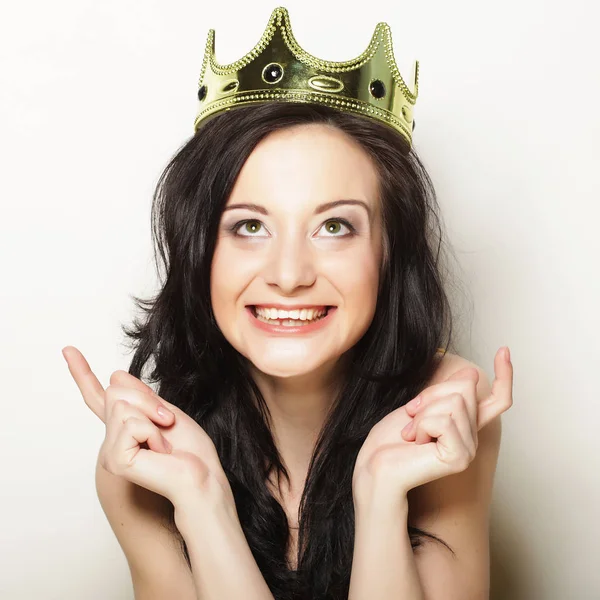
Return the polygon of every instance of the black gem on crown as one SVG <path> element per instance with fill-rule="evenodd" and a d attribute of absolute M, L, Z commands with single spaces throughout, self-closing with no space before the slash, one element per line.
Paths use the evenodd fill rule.
<path fill-rule="evenodd" d="M 205 98 L 207 94 L 207 86 L 205 85 L 203 85 L 199 88 L 198 93 L 198 100 L 202 102 Z"/>
<path fill-rule="evenodd" d="M 372 95 L 376 98 L 380 98 L 384 97 L 385 93 L 385 87 L 384 83 L 380 80 L 375 80 L 370 83 L 369 90 Z"/>
<path fill-rule="evenodd" d="M 416 122 L 415 121 L 413 118 L 412 126 L 412 130 L 414 131 Z"/>
<path fill-rule="evenodd" d="M 279 64 L 275 63 L 271 63 L 265 67 L 263 71 L 263 79 L 268 83 L 277 83 L 282 78 L 283 74 L 283 68 Z"/>

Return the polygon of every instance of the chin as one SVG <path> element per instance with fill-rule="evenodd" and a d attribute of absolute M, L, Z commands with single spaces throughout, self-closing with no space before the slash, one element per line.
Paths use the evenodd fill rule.
<path fill-rule="evenodd" d="M 312 373 L 324 365 L 326 361 L 315 361 L 308 364 L 304 363 L 300 364 L 295 360 L 287 360 L 281 357 L 271 360 L 265 359 L 265 357 L 257 358 L 248 357 L 248 359 L 253 365 L 257 369 L 263 373 L 270 376 L 284 378 L 288 378 L 302 376 Z"/>
<path fill-rule="evenodd" d="M 295 340 L 288 344 L 281 343 L 280 339 L 278 344 L 253 346 L 251 351 L 243 352 L 247 360 L 257 369 L 264 374 L 275 377 L 286 378 L 304 376 L 308 374 L 315 373 L 322 368 L 327 368 L 337 362 L 342 354 L 331 348 L 329 352 L 315 352 L 315 348 L 311 346 L 304 346 Z M 326 350 L 322 346 L 321 350 Z"/>

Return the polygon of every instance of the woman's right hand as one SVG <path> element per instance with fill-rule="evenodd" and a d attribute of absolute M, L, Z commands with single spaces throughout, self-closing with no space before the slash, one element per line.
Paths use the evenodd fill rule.
<path fill-rule="evenodd" d="M 235 503 L 229 482 L 223 470 L 213 441 L 197 423 L 183 411 L 156 395 L 152 389 L 140 380 L 123 370 L 114 371 L 110 379 L 110 385 L 105 390 L 91 369 L 83 354 L 74 346 L 67 346 L 63 351 L 69 370 L 79 389 L 86 404 L 106 425 L 106 435 L 99 453 L 99 462 L 108 471 L 169 499 L 177 509 L 200 497 L 212 504 L 224 504 L 235 512 Z M 158 407 L 166 408 L 166 417 L 158 413 Z M 165 440 L 171 445 L 172 450 L 165 444 Z"/>

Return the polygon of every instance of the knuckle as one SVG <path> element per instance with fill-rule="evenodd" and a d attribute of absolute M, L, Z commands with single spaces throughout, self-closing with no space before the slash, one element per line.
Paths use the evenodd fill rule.
<path fill-rule="evenodd" d="M 112 385 L 118 384 L 121 380 L 122 382 L 123 374 L 125 373 L 122 369 L 118 369 L 118 370 L 112 372 L 111 377 L 110 375 L 109 383 Z"/>
<path fill-rule="evenodd" d="M 467 452 L 463 452 L 458 455 L 455 461 L 456 468 L 461 472 L 467 469 L 471 462 L 471 458 Z"/>
<path fill-rule="evenodd" d="M 137 417 L 130 415 L 123 420 L 123 427 L 128 431 L 130 431 L 134 429 L 137 429 L 140 424 L 139 421 L 140 421 Z"/>
<path fill-rule="evenodd" d="M 470 379 L 465 381 L 465 388 L 468 390 L 476 390 L 477 386 L 477 381 L 476 383 L 475 379 Z M 477 376 L 480 377 L 478 369 L 474 368 L 472 370 L 472 374 Z"/>
<path fill-rule="evenodd" d="M 443 414 L 445 415 L 441 415 L 440 421 L 442 427 L 447 428 L 451 426 L 453 422 L 452 416 L 448 414 Z"/>
<path fill-rule="evenodd" d="M 119 416 L 123 415 L 126 410 L 129 409 L 130 405 L 126 400 L 122 399 L 117 399 L 113 404 L 113 414 L 117 416 Z"/>
<path fill-rule="evenodd" d="M 456 392 L 452 394 L 451 395 L 451 403 L 453 407 L 459 409 L 465 406 L 465 399 L 463 395 L 460 393 Z"/>
<path fill-rule="evenodd" d="M 107 398 L 114 399 L 117 397 L 120 386 L 116 385 L 112 380 L 112 376 L 111 378 L 111 383 L 107 386 L 105 390 L 105 394 Z"/>

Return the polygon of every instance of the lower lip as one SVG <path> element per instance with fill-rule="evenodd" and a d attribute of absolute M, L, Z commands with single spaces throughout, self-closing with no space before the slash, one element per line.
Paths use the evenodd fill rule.
<path fill-rule="evenodd" d="M 335 307 L 329 308 L 326 316 L 314 322 L 307 325 L 297 326 L 286 326 L 269 324 L 257 319 L 254 315 L 252 308 L 248 306 L 246 310 L 250 317 L 250 319 L 254 326 L 268 333 L 277 334 L 292 334 L 296 335 L 301 334 L 308 334 L 321 329 L 326 326 L 338 308 Z"/>

